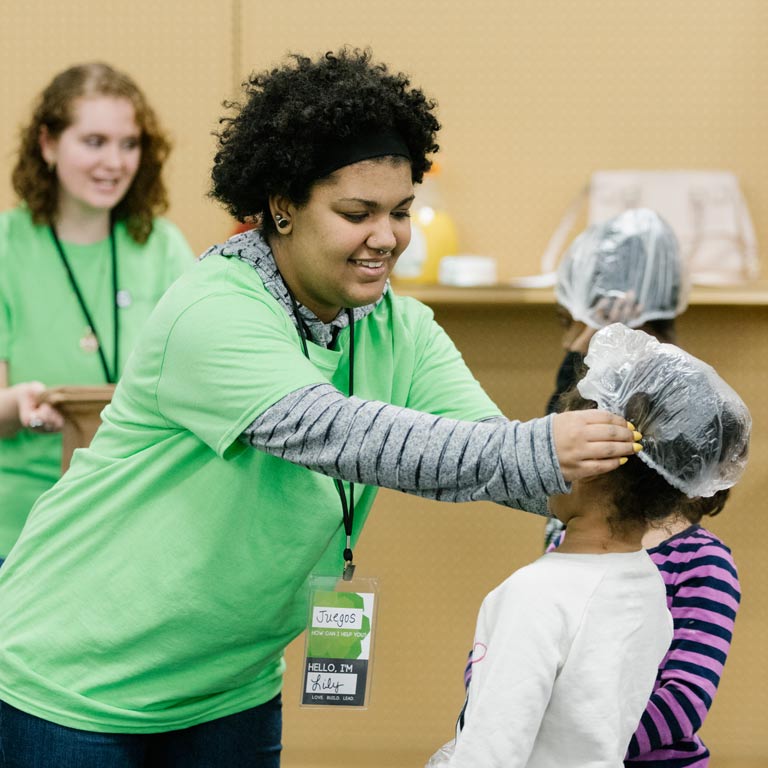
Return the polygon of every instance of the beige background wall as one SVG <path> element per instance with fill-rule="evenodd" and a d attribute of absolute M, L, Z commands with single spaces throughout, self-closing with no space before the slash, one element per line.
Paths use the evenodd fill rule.
<path fill-rule="evenodd" d="M 134 0 L 129 4 L 106 0 L 2 0 L 0 16 L 0 208 L 13 204 L 9 178 L 17 127 L 26 117 L 34 96 L 56 71 L 76 61 L 103 58 L 132 73 L 147 92 L 176 143 L 167 176 L 173 201 L 169 216 L 182 227 L 197 252 L 228 235 L 230 220 L 204 196 L 221 102 L 251 70 L 271 66 L 289 50 L 317 53 L 347 43 L 372 46 L 377 56 L 406 71 L 440 102 L 443 193 L 459 227 L 464 251 L 496 255 L 504 277 L 533 272 L 561 213 L 595 168 L 727 168 L 740 176 L 761 242 L 768 242 L 768 155 L 763 146 L 768 130 L 768 4 L 760 0 L 496 0 L 388 0 L 284 0 L 278 4 L 254 0 Z M 382 634 L 372 709 L 363 713 L 304 712 L 295 707 L 298 683 L 290 673 L 286 695 L 286 767 L 337 763 L 340 753 L 367 745 L 368 754 L 349 764 L 415 765 L 449 735 L 461 697 L 461 671 L 477 607 L 484 593 L 513 569 L 537 555 L 542 521 L 491 507 L 445 507 L 384 492 L 358 554 L 366 566 L 383 577 Z M 694 307 L 684 319 L 681 343 L 720 366 L 756 411 L 756 443 L 748 481 L 716 528 L 736 550 L 746 594 L 731 660 L 707 732 L 724 768 L 728 756 L 761 762 L 768 752 L 761 737 L 768 708 L 763 638 L 768 628 L 763 542 L 768 538 L 764 512 L 767 415 L 763 404 L 766 361 L 765 309 Z M 438 317 L 455 337 L 480 379 L 510 415 L 525 418 L 540 414 L 559 355 L 551 306 L 499 309 L 438 307 Z"/>
<path fill-rule="evenodd" d="M 135 0 L 128 5 L 114 0 L 27 1 L 4 0 L 0 8 L 0 105 L 0 172 L 10 164 L 16 128 L 25 117 L 33 96 L 55 71 L 74 61 L 103 57 L 130 71 L 147 91 L 176 142 L 169 175 L 173 206 L 170 216 L 182 226 L 197 251 L 228 233 L 228 221 L 205 196 L 220 103 L 250 71 L 271 66 L 289 50 L 317 53 L 347 43 L 372 46 L 378 57 L 413 75 L 413 80 L 438 99 L 444 129 L 441 135 L 444 196 L 457 221 L 464 251 L 496 255 L 503 277 L 536 272 L 541 253 L 567 205 L 596 168 L 728 168 L 740 175 L 760 239 L 768 238 L 768 153 L 763 151 L 763 137 L 768 135 L 768 89 L 764 86 L 768 58 L 768 3 L 758 0 L 478 0 L 467 2 L 444 0 L 324 0 L 284 0 L 278 4 L 255 0 Z M 12 203 L 7 173 L 0 173 L 0 206 Z"/>

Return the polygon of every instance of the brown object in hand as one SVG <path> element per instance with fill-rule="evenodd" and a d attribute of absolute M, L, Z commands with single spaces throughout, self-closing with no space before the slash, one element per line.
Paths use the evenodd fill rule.
<path fill-rule="evenodd" d="M 62 433 L 62 475 L 68 468 L 75 448 L 88 447 L 101 422 L 100 413 L 111 400 L 115 386 L 111 384 L 99 386 L 65 386 L 49 389 L 42 393 L 41 400 L 55 407 L 63 416 L 65 421 Z"/>

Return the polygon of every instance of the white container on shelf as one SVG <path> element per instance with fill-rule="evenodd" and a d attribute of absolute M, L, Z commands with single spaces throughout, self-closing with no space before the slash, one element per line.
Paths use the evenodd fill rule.
<path fill-rule="evenodd" d="M 445 285 L 465 287 L 496 285 L 498 281 L 496 260 L 494 257 L 468 254 L 445 256 L 440 260 L 438 279 L 439 283 Z"/>

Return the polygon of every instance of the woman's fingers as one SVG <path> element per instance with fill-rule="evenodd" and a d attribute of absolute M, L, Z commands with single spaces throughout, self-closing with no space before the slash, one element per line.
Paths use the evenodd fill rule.
<path fill-rule="evenodd" d="M 62 430 L 64 425 L 64 417 L 54 408 L 48 404 L 43 404 L 30 412 L 27 424 L 28 428 L 34 431 L 47 433 L 58 432 Z"/>
<path fill-rule="evenodd" d="M 63 428 L 64 422 L 63 415 L 49 404 L 39 402 L 40 396 L 46 387 L 40 382 L 27 382 L 16 386 L 19 417 L 20 424 L 33 431 L 45 433 L 50 432 L 60 432 Z"/>
<path fill-rule="evenodd" d="M 571 351 L 577 352 L 583 355 L 587 353 L 590 340 L 597 330 L 583 323 L 573 324 L 575 326 L 571 333 L 567 347 Z"/>
<path fill-rule="evenodd" d="M 637 316 L 637 308 L 634 291 L 631 290 L 622 296 L 616 298 L 612 306 L 608 316 L 609 322 L 625 322 Z"/>
<path fill-rule="evenodd" d="M 643 448 L 640 443 L 642 436 L 625 419 L 603 411 L 589 410 L 562 413 L 554 416 L 553 429 L 556 450 L 564 478 L 568 481 L 605 473 L 613 470 L 625 463 L 622 459 L 633 455 Z"/>
<path fill-rule="evenodd" d="M 45 388 L 41 382 L 32 381 L 18 384 L 13 387 L 16 394 L 19 421 L 24 426 L 29 426 L 30 421 L 35 418 L 36 412 L 39 406 L 39 399 L 41 394 Z"/>
<path fill-rule="evenodd" d="M 585 421 L 582 435 L 587 444 L 583 447 L 587 453 L 592 454 L 599 458 L 617 455 L 631 455 L 639 450 L 632 447 L 642 439 L 642 435 L 627 421 L 619 417 L 599 411 L 585 411 L 581 413 L 603 414 L 610 417 L 610 420 Z"/>

